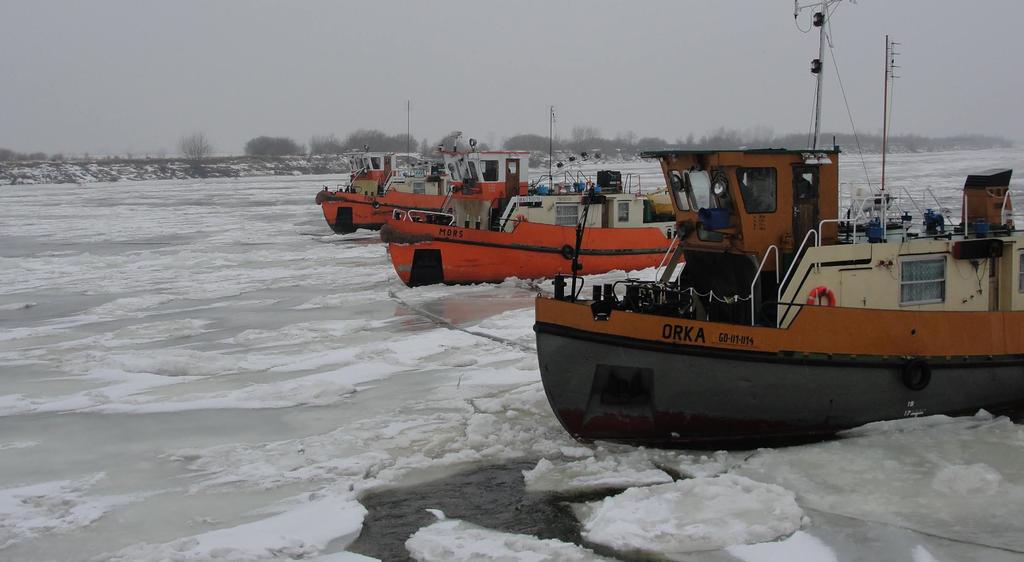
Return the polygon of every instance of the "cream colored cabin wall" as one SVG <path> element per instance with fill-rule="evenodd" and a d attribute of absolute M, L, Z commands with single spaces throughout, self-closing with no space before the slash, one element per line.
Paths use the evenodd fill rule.
<path fill-rule="evenodd" d="M 646 225 L 643 222 L 643 213 L 644 209 L 643 200 L 628 194 L 624 194 L 616 196 L 608 196 L 608 205 L 610 212 L 610 217 L 609 226 L 618 227 L 641 227 Z M 624 201 L 629 203 L 629 218 L 625 221 L 619 221 L 619 203 Z"/>
<path fill-rule="evenodd" d="M 446 183 L 444 180 L 438 181 L 427 181 L 425 177 L 396 177 L 390 188 L 403 193 L 414 193 L 414 182 L 424 182 L 424 195 L 445 195 L 447 190 Z"/>
<path fill-rule="evenodd" d="M 592 205 L 587 218 L 587 228 L 602 228 L 604 214 L 610 212 L 609 227 L 618 228 L 631 228 L 656 227 L 661 229 L 668 238 L 675 228 L 675 222 L 671 221 L 651 223 L 643 223 L 643 217 L 644 205 L 643 200 L 628 194 L 623 194 L 608 198 L 605 204 L 597 205 Z M 558 202 L 567 203 L 579 203 L 580 199 L 579 195 L 552 195 L 543 197 L 543 204 L 539 207 L 533 207 L 521 206 L 516 209 L 511 218 L 522 214 L 528 221 L 544 224 L 555 224 L 556 213 L 555 207 Z M 628 201 L 630 205 L 629 219 L 625 221 L 618 221 L 618 201 Z M 515 222 L 511 221 L 505 227 L 506 232 L 511 230 Z M 578 209 L 582 212 L 582 206 Z"/>
<path fill-rule="evenodd" d="M 944 241 L 915 241 L 912 250 L 900 243 L 842 245 L 810 248 L 794 273 L 782 302 L 804 303 L 813 289 L 820 286 L 830 289 L 836 296 L 838 306 L 861 308 L 900 310 L 985 311 L 989 306 L 989 260 L 977 260 L 977 270 L 970 260 L 957 260 L 950 254 L 952 242 Z M 900 305 L 900 259 L 925 255 L 944 256 L 946 266 L 944 303 Z M 1010 301 L 1015 311 L 1024 308 L 1024 294 L 1017 292 L 1016 277 L 1011 277 L 1014 291 Z M 864 261 L 868 263 L 815 267 L 814 263 Z M 1007 266 L 1001 266 L 1000 295 L 1005 295 Z M 1018 273 L 1018 263 L 1009 265 L 1010 274 Z"/>
<path fill-rule="evenodd" d="M 478 220 L 481 224 L 481 228 L 486 228 L 489 218 L 490 201 L 471 199 L 453 199 L 452 204 L 455 217 L 455 224 L 459 226 L 464 226 L 467 219 L 470 223 L 470 227 L 474 227 Z"/>
<path fill-rule="evenodd" d="M 1004 246 L 1003 261 L 1004 270 L 1008 272 L 1005 278 L 1009 280 L 1001 285 L 1001 310 L 1024 310 L 1024 292 L 1020 292 L 1020 276 L 1021 270 L 1020 266 L 1021 254 L 1024 254 L 1024 245 L 1020 244 L 1016 239 Z"/>
<path fill-rule="evenodd" d="M 584 211 L 579 195 L 565 196 L 549 195 L 543 197 L 542 205 L 538 207 L 519 206 L 511 218 L 522 214 L 528 221 L 543 224 L 555 224 L 557 203 L 567 204 L 572 203 L 578 205 L 577 217 Z M 602 205 L 592 205 L 587 217 L 586 227 L 601 227 L 602 219 Z"/>

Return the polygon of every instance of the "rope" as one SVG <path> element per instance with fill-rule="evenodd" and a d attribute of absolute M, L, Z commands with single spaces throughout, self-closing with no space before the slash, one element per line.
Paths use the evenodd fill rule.
<path fill-rule="evenodd" d="M 809 126 L 807 136 L 806 144 L 809 149 L 811 146 L 811 142 L 813 131 L 814 122 L 815 108 L 817 101 L 817 88 L 815 83 L 814 93 L 812 97 L 811 112 L 809 122 Z"/>
<path fill-rule="evenodd" d="M 885 521 L 861 517 L 815 508 L 805 508 L 806 510 L 866 523 L 881 525 L 908 531 L 922 535 L 952 542 L 965 545 L 980 547 L 1016 554 L 1024 554 L 1024 550 L 987 543 L 954 538 L 904 525 Z"/>
<path fill-rule="evenodd" d="M 891 137 L 892 124 L 893 117 L 894 112 L 895 82 L 896 84 L 895 76 L 892 76 L 890 80 L 889 95 L 889 107 L 887 129 Z"/>
<path fill-rule="evenodd" d="M 834 55 L 834 48 L 829 37 L 829 50 L 833 65 L 836 71 L 837 78 L 841 91 L 857 146 L 859 156 L 861 160 L 865 175 L 869 188 L 873 190 L 870 180 L 870 177 L 855 124 L 840 73 L 836 59 Z M 829 22 L 829 30 L 831 34 L 830 20 Z"/>
<path fill-rule="evenodd" d="M 536 353 L 536 347 L 527 345 L 506 338 L 472 330 L 458 326 L 445 318 L 410 304 L 397 295 L 392 289 L 388 289 L 388 296 L 421 316 L 431 321 L 436 325 L 450 329 L 459 331 L 473 336 L 480 337 L 502 344 L 514 347 L 527 352 L 532 353 Z"/>

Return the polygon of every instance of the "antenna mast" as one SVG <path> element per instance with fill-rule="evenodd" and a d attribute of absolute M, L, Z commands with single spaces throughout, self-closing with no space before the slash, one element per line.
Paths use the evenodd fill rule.
<path fill-rule="evenodd" d="M 815 12 L 812 18 L 813 27 L 819 27 L 819 57 L 811 61 L 811 73 L 816 75 L 815 114 L 814 121 L 814 132 L 810 149 L 817 150 L 820 132 L 824 71 L 823 63 L 826 43 L 826 28 L 829 18 L 829 7 L 837 4 L 842 0 L 823 0 L 800 5 L 799 0 L 794 0 L 794 21 L 802 10 L 813 7 L 818 7 L 820 11 Z"/>
<path fill-rule="evenodd" d="M 411 129 L 410 125 L 411 121 L 411 100 L 407 100 L 407 148 L 406 152 L 407 154 L 411 153 L 410 147 L 411 139 Z"/>
<path fill-rule="evenodd" d="M 889 102 L 890 82 L 896 78 L 895 69 L 899 67 L 894 64 L 896 52 L 895 53 L 894 48 L 898 43 L 891 41 L 888 35 L 886 35 L 885 42 L 885 61 L 884 84 L 883 109 L 882 161 L 880 187 L 883 197 L 885 190 L 885 177 L 887 146 L 887 140 L 889 132 Z"/>
<path fill-rule="evenodd" d="M 549 181 L 552 188 L 554 187 L 552 167 L 553 163 L 553 124 L 555 120 L 555 109 L 552 104 L 549 108 Z"/>
<path fill-rule="evenodd" d="M 814 25 L 819 26 L 819 54 L 817 60 L 812 62 L 811 72 L 817 74 L 817 80 L 815 102 L 815 115 L 814 134 L 811 149 L 817 149 L 820 132 L 824 70 L 823 66 L 825 43 L 825 22 L 827 15 L 827 1 L 823 0 L 821 4 L 821 12 L 816 13 L 814 17 Z"/>

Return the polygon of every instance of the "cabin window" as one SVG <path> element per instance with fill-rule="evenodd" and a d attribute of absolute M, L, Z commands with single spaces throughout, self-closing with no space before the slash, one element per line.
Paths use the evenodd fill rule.
<path fill-rule="evenodd" d="M 934 303 L 940 303 L 945 301 L 945 256 L 939 257 L 909 258 L 901 260 L 900 305 L 912 305 Z"/>
<path fill-rule="evenodd" d="M 745 208 L 748 213 L 770 213 L 776 211 L 777 191 L 777 182 L 776 169 L 772 167 L 765 167 L 761 168 L 737 168 L 737 177 L 741 194 Z"/>
<path fill-rule="evenodd" d="M 425 194 L 425 182 L 419 181 L 417 182 L 413 182 L 413 188 L 412 192 L 415 194 Z"/>
<path fill-rule="evenodd" d="M 381 158 L 379 157 L 371 157 L 372 167 L 372 169 L 376 170 L 380 170 L 381 168 Z"/>
<path fill-rule="evenodd" d="M 690 202 L 683 181 L 682 174 L 678 171 L 672 171 L 670 174 L 670 178 L 671 186 L 677 209 L 681 211 L 687 211 L 691 209 Z"/>
<path fill-rule="evenodd" d="M 1018 284 L 1018 291 L 1024 293 L 1024 252 L 1021 252 L 1018 256 L 1019 279 Z"/>
<path fill-rule="evenodd" d="M 692 171 L 687 174 L 689 186 L 695 200 L 697 209 L 704 208 L 712 208 L 712 185 L 709 174 L 703 171 Z"/>
<path fill-rule="evenodd" d="M 498 180 L 498 160 L 483 160 L 484 166 L 483 181 L 493 182 Z"/>
<path fill-rule="evenodd" d="M 473 161 L 468 162 L 470 177 L 475 180 L 480 178 L 476 165 L 477 164 Z"/>
<path fill-rule="evenodd" d="M 619 201 L 618 204 L 618 215 L 617 222 L 629 222 L 629 215 L 630 205 L 629 201 Z"/>
<path fill-rule="evenodd" d="M 555 224 L 563 226 L 574 226 L 578 223 L 579 205 L 574 203 L 573 203 L 571 204 L 556 204 L 555 209 Z"/>

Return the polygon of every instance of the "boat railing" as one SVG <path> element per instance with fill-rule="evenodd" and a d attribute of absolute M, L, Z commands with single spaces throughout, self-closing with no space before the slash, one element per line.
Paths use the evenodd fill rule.
<path fill-rule="evenodd" d="M 1004 195 L 1001 205 L 1001 209 L 1000 216 L 1001 225 L 1005 225 L 1009 224 L 1012 220 L 1012 209 L 1009 210 L 1009 214 L 1007 208 L 1009 204 L 1010 198 L 1010 190 L 1008 189 Z"/>
<path fill-rule="evenodd" d="M 775 270 L 776 282 L 778 285 L 779 279 L 779 272 L 780 266 L 779 255 L 779 251 L 777 246 L 773 244 L 768 247 L 756 271 L 750 286 L 751 320 L 751 327 L 756 324 L 755 304 L 754 289 L 758 282 L 763 269 L 766 264 L 769 257 L 774 254 L 775 260 Z"/>
<path fill-rule="evenodd" d="M 641 175 L 637 173 L 627 172 L 624 179 L 622 181 L 622 193 L 632 193 L 639 196 L 642 192 Z M 635 189 L 633 188 L 634 179 L 636 184 Z"/>
<path fill-rule="evenodd" d="M 934 192 L 930 187 L 925 187 L 925 193 L 927 193 L 935 204 L 935 208 L 939 210 L 943 215 L 948 216 L 951 214 L 951 209 L 943 205 Z"/>
<path fill-rule="evenodd" d="M 553 193 L 557 194 L 557 190 L 556 186 L 566 187 L 589 182 L 593 183 L 592 179 L 581 171 L 577 170 L 564 170 L 551 174 L 545 174 L 541 175 L 528 185 L 534 189 L 546 181 Z M 559 176 L 559 180 L 555 180 L 555 176 Z"/>
<path fill-rule="evenodd" d="M 407 210 L 399 209 L 394 209 L 393 218 L 400 221 L 421 222 L 450 225 L 454 224 L 455 218 L 454 214 L 450 213 L 417 209 L 411 209 Z M 438 217 L 447 219 L 447 221 L 441 221 L 437 220 Z"/>
<path fill-rule="evenodd" d="M 393 168 L 383 180 L 381 184 L 380 195 L 387 193 L 394 181 L 398 175 L 398 171 Z"/>
<path fill-rule="evenodd" d="M 777 301 L 781 302 L 783 292 L 797 265 L 801 262 L 800 257 L 807 248 L 808 241 L 813 237 L 815 241 L 815 247 L 820 243 L 820 238 L 818 232 L 813 229 L 808 230 L 796 252 L 792 261 L 785 274 L 779 283 L 778 288 Z M 778 317 L 776 323 L 776 327 L 780 327 L 782 318 Z"/>
<path fill-rule="evenodd" d="M 448 190 L 445 198 L 441 205 L 441 209 L 446 209 L 450 208 L 450 204 L 454 194 L 454 189 L 450 181 L 448 185 Z"/>
<path fill-rule="evenodd" d="M 818 233 L 823 232 L 824 225 L 829 224 L 833 224 L 851 223 L 850 226 L 853 237 L 852 236 L 853 243 L 856 243 L 855 220 L 851 218 L 838 218 L 836 219 L 824 219 L 819 222 L 818 229 Z M 820 247 L 822 243 L 823 237 L 819 235 L 816 241 L 816 247 Z M 883 224 L 883 237 L 885 228 Z"/>
<path fill-rule="evenodd" d="M 670 256 L 674 251 L 676 247 L 680 242 L 680 236 L 674 236 L 661 261 L 657 267 L 655 273 L 655 279 L 660 279 L 661 277 L 660 271 L 665 265 Z"/>
<path fill-rule="evenodd" d="M 918 214 L 923 215 L 925 211 L 917 202 L 917 201 L 910 193 L 905 187 L 900 187 L 901 199 L 904 195 L 911 204 L 918 213 Z"/>
<path fill-rule="evenodd" d="M 902 212 L 902 197 L 891 193 L 882 194 L 880 193 L 873 193 L 864 195 L 852 195 L 848 197 L 849 218 L 859 221 L 866 221 L 877 216 L 880 217 Z"/>
<path fill-rule="evenodd" d="M 513 197 L 506 206 L 500 220 L 500 231 L 504 231 L 513 214 L 518 208 L 518 197 Z"/>

